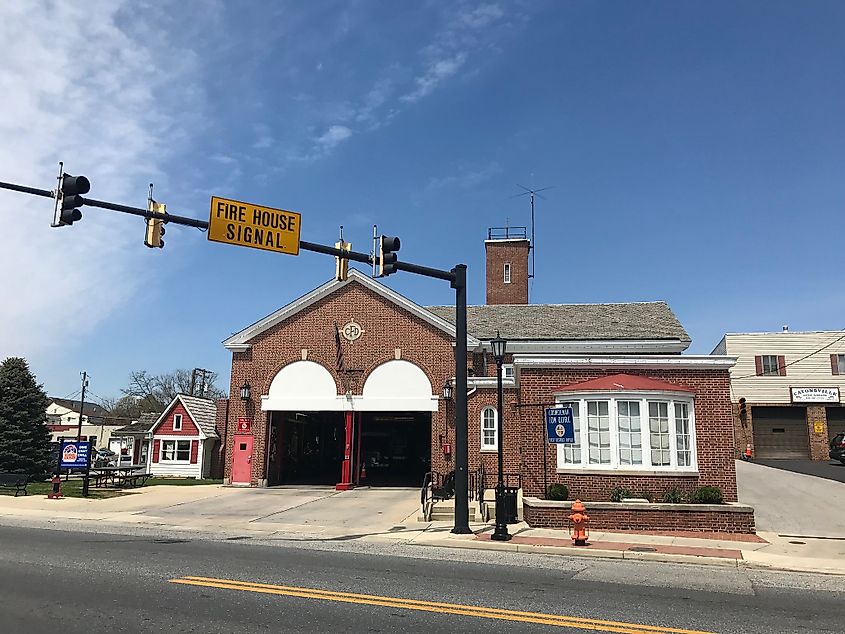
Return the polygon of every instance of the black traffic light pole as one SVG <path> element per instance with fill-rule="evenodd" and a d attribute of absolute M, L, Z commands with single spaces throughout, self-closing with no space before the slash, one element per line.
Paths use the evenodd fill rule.
<path fill-rule="evenodd" d="M 455 520 L 452 532 L 458 534 L 469 534 L 468 471 L 467 369 L 467 318 L 466 265 L 459 264 L 449 271 L 396 260 L 395 269 L 425 276 L 449 281 L 456 294 L 455 392 L 455 424 L 456 432 L 455 455 Z M 208 230 L 209 222 L 198 219 L 165 213 L 77 196 L 77 204 L 101 208 L 147 218 L 158 218 L 170 223 Z M 300 249 L 342 258 L 371 265 L 379 265 L 379 256 L 353 251 L 348 251 L 325 245 L 300 240 Z M 54 199 L 56 192 L 0 181 L 0 188 Z"/>

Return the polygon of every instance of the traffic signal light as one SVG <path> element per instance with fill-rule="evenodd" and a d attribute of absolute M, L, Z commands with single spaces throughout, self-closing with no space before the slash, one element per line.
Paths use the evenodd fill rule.
<path fill-rule="evenodd" d="M 348 276 L 349 263 L 348 259 L 336 256 L 336 281 L 346 281 Z M 341 240 L 335 243 L 335 248 L 345 251 L 351 250 L 352 244 Z"/>
<path fill-rule="evenodd" d="M 59 186 L 56 191 L 56 199 L 53 222 L 51 226 L 55 227 L 69 225 L 82 218 L 81 210 L 77 209 L 85 204 L 82 194 L 90 192 L 90 182 L 85 176 L 74 176 L 62 173 Z"/>
<path fill-rule="evenodd" d="M 400 249 L 400 238 L 387 236 L 382 235 L 379 239 L 379 246 L 378 255 L 379 259 L 378 268 L 379 277 L 384 277 L 396 272 L 396 263 L 398 258 L 395 252 Z"/>
<path fill-rule="evenodd" d="M 160 218 L 146 218 L 146 231 L 144 243 L 147 247 L 154 248 L 163 248 L 165 243 L 162 238 L 165 233 L 164 220 Z M 166 204 L 149 200 L 147 210 L 162 214 L 166 213 Z"/>
<path fill-rule="evenodd" d="M 747 419 L 747 402 L 745 397 L 741 397 L 739 400 L 739 415 L 740 419 L 744 427 Z"/>

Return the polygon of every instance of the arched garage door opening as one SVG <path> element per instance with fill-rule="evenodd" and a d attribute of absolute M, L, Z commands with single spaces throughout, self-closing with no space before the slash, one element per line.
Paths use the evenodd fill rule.
<path fill-rule="evenodd" d="M 419 486 L 431 463 L 431 416 L 438 406 L 437 397 L 432 394 L 430 381 L 421 369 L 408 361 L 393 360 L 376 367 L 366 379 L 361 395 L 339 394 L 332 375 L 322 365 L 309 361 L 298 361 L 283 368 L 272 381 L 267 395 L 262 397 L 262 409 L 268 412 L 269 430 L 267 453 L 267 479 L 270 486 L 282 484 L 316 484 L 333 485 L 342 481 L 342 474 L 347 468 L 352 484 L 375 486 Z"/>

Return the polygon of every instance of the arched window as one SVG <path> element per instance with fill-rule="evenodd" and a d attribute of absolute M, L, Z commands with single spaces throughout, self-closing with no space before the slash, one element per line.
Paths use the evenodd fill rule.
<path fill-rule="evenodd" d="M 496 451 L 498 448 L 498 419 L 496 410 L 492 407 L 485 407 L 481 413 L 481 451 Z"/>

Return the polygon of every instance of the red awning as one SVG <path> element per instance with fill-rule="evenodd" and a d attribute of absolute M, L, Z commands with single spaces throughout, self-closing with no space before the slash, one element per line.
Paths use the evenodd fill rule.
<path fill-rule="evenodd" d="M 653 391 L 684 392 L 695 393 L 694 389 L 687 386 L 670 383 L 642 376 L 623 374 L 615 374 L 578 383 L 560 386 L 553 389 L 551 393 L 595 391 Z"/>

